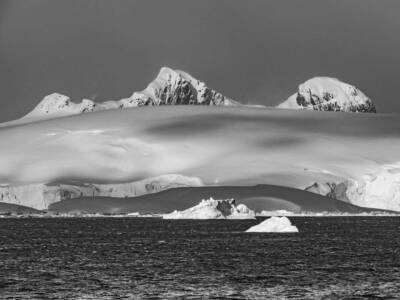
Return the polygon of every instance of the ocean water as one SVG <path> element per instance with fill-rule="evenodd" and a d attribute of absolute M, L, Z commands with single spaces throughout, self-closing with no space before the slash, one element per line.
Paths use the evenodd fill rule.
<path fill-rule="evenodd" d="M 243 233 L 248 228 L 263 219 L 230 221 L 222 220 L 201 221 L 191 220 L 168 220 L 145 218 L 98 218 L 0 219 L 0 299 L 211 299 L 369 299 L 400 299 L 400 217 L 292 217 L 291 222 L 298 227 L 300 233 L 284 234 L 269 234 Z"/>

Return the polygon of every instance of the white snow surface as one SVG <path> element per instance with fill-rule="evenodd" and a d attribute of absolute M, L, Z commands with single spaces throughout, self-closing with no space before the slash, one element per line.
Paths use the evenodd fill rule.
<path fill-rule="evenodd" d="M 139 109 L 109 110 L 5 127 L 0 127 L 0 185 L 10 190 L 15 187 L 32 185 L 67 184 L 74 182 L 85 184 L 103 184 L 116 185 L 139 181 L 165 174 L 181 174 L 186 177 L 198 178 L 204 185 L 244 185 L 271 184 L 304 189 L 314 183 L 345 182 L 350 189 L 346 192 L 346 201 L 367 207 L 400 210 L 399 178 L 400 174 L 400 116 L 396 114 L 347 114 L 309 111 L 305 110 L 262 109 L 243 107 L 209 106 L 164 106 L 144 107 Z M 17 199 L 19 204 L 31 205 L 28 192 Z"/>
<path fill-rule="evenodd" d="M 299 232 L 297 227 L 291 224 L 290 220 L 286 217 L 274 217 L 276 216 L 269 218 L 258 224 L 247 229 L 246 232 L 269 233 L 284 233 Z"/>
<path fill-rule="evenodd" d="M 219 200 L 215 200 L 211 197 L 210 199 L 204 199 L 197 205 L 186 210 L 182 211 L 175 211 L 169 214 L 164 214 L 162 219 L 255 219 L 255 212 L 249 209 L 246 205 L 242 204 L 236 206 L 233 199 Z"/>
<path fill-rule="evenodd" d="M 298 91 L 278 106 L 278 108 L 297 109 L 304 109 L 330 111 L 357 112 L 376 112 L 376 109 L 370 98 L 354 86 L 343 82 L 335 78 L 325 77 L 315 77 L 299 85 Z"/>

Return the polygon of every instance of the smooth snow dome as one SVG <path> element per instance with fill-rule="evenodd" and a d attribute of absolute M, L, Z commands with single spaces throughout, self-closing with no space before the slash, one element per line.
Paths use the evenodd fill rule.
<path fill-rule="evenodd" d="M 210 199 L 204 199 L 197 205 L 183 211 L 175 211 L 169 214 L 164 214 L 163 217 L 165 219 L 254 219 L 255 215 L 254 211 L 250 210 L 246 205 L 242 204 L 235 206 L 235 202 L 233 199 L 221 200 L 215 200 L 211 197 Z"/>
<path fill-rule="evenodd" d="M 291 96 L 284 102 L 277 106 L 278 108 L 297 109 L 307 109 L 325 111 L 361 112 L 376 112 L 376 108 L 369 98 L 357 88 L 349 84 L 342 82 L 336 78 L 324 77 L 315 77 L 299 85 L 298 92 Z"/>
<path fill-rule="evenodd" d="M 292 225 L 290 221 L 287 217 L 272 217 L 265 220 L 259 224 L 251 227 L 245 232 L 255 232 L 276 233 L 295 232 L 299 232 L 296 226 Z"/>

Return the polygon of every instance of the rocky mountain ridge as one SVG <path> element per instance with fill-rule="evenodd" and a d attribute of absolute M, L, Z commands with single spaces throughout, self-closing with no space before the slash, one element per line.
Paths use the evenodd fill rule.
<path fill-rule="evenodd" d="M 297 93 L 294 94 L 278 106 L 278 108 L 297 109 L 304 109 L 320 111 L 335 111 L 348 112 L 371 113 L 376 113 L 376 109 L 371 99 L 354 86 L 343 82 L 335 78 L 325 77 L 315 77 L 299 85 Z"/>
<path fill-rule="evenodd" d="M 170 105 L 195 105 L 218 106 L 247 106 L 229 98 L 210 88 L 205 83 L 183 71 L 162 67 L 157 76 L 144 90 L 133 93 L 130 97 L 117 100 L 98 102 L 88 99 L 84 99 L 80 102 L 73 102 L 68 96 L 57 93 L 53 93 L 44 97 L 40 103 L 29 113 L 17 121 L 27 122 L 111 109 L 122 109 L 134 107 Z M 376 109 L 371 99 L 354 86 L 329 77 L 315 77 L 299 85 L 298 92 L 276 107 L 291 109 L 304 109 L 322 111 L 361 112 L 375 113 Z M 251 105 L 257 107 L 265 107 L 261 105 Z"/>
<path fill-rule="evenodd" d="M 164 66 L 159 72 L 156 78 L 143 90 L 139 92 L 134 92 L 130 97 L 114 101 L 96 102 L 89 99 L 84 99 L 78 103 L 73 102 L 69 97 L 58 93 L 53 93 L 47 96 L 29 113 L 22 118 L 25 119 L 32 119 L 51 118 L 71 115 L 111 109 L 121 109 L 133 107 L 148 106 L 173 105 L 206 105 L 229 106 L 236 106 L 241 104 L 239 103 L 206 86 L 206 84 L 196 79 L 187 73 L 179 70 L 174 70 Z"/>

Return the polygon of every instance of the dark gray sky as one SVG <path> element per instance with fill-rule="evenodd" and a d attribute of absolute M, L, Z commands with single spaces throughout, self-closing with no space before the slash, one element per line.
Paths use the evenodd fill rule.
<path fill-rule="evenodd" d="M 283 101 L 297 89 L 298 84 L 313 76 L 332 76 L 355 85 L 372 98 L 380 112 L 400 112 L 399 85 L 400 59 L 400 1 L 356 0 L 349 1 L 315 0 L 294 1 L 290 0 L 265 1 L 203 0 L 133 1 L 87 0 L 83 1 L 69 0 L 1 0 L 0 5 L 0 65 L 1 99 L 0 121 L 15 119 L 30 111 L 44 96 L 53 92 L 60 92 L 76 100 L 86 97 L 101 101 L 129 96 L 133 91 L 143 89 L 154 77 L 162 65 L 184 70 L 226 95 L 242 102 L 274 105 Z"/>

